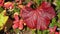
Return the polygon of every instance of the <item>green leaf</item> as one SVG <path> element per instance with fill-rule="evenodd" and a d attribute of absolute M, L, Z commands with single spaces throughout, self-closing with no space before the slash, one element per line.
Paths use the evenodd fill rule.
<path fill-rule="evenodd" d="M 55 26 L 57 22 L 56 23 L 56 18 L 53 18 L 51 24 L 50 22 L 50 27 L 51 27 Z"/>
<path fill-rule="evenodd" d="M 38 30 L 37 29 L 37 34 L 42 34 L 42 31 Z"/>
<path fill-rule="evenodd" d="M 16 7 L 15 7 L 13 11 L 14 12 L 18 12 L 19 15 L 20 13 L 20 9 Z"/>
<path fill-rule="evenodd" d="M 57 14 L 59 15 L 57 15 L 60 20 L 60 13 Z"/>
<path fill-rule="evenodd" d="M 23 6 L 24 5 L 31 1 L 32 0 L 25 0 L 25 2 L 23 2 Z"/>
<path fill-rule="evenodd" d="M 60 23 L 55 24 L 60 28 Z"/>
<path fill-rule="evenodd" d="M 43 34 L 49 34 L 49 30 L 45 30 L 44 29 Z"/>
<path fill-rule="evenodd" d="M 4 10 L 1 6 L 0 8 L 0 13 Z"/>
<path fill-rule="evenodd" d="M 15 29 L 14 32 L 17 34 L 19 34 L 20 30 L 19 29 Z"/>
<path fill-rule="evenodd" d="M 60 9 L 60 0 L 56 0 L 56 7 L 57 5 L 56 10 Z"/>
<path fill-rule="evenodd" d="M 32 30 L 32 34 L 35 34 L 35 30 L 33 28 Z"/>

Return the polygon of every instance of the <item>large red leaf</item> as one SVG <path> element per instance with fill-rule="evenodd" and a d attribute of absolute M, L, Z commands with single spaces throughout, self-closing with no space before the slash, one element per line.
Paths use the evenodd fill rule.
<path fill-rule="evenodd" d="M 50 3 L 46 2 L 42 2 L 41 6 L 37 7 L 39 8 L 33 9 L 31 8 L 26 6 L 23 8 L 21 10 L 20 14 L 23 19 L 29 28 L 36 29 L 44 30 L 47 29 L 49 24 L 50 24 L 50 20 L 54 17 L 55 17 L 55 12 L 53 8 L 51 7 Z"/>

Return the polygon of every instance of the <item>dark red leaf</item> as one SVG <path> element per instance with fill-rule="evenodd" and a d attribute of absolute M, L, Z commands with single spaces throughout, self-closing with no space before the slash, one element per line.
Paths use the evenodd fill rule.
<path fill-rule="evenodd" d="M 25 7 L 21 9 L 20 15 L 23 19 L 28 27 L 32 29 L 38 29 L 43 30 L 47 29 L 48 25 L 49 25 L 50 21 L 54 16 L 55 18 L 55 12 L 53 8 L 51 7 L 50 3 L 46 2 L 42 2 L 41 6 L 37 7 L 39 8 L 33 9 L 30 7 L 25 6 Z"/>

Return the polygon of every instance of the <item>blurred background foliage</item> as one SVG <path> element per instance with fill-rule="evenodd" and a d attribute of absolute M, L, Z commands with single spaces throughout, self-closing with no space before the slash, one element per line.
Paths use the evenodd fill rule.
<path fill-rule="evenodd" d="M 42 3 L 42 1 L 50 2 L 51 4 L 54 4 L 52 6 L 54 5 L 55 8 L 54 8 L 56 12 L 56 15 L 57 15 L 55 18 L 52 19 L 50 24 L 49 27 L 54 27 L 54 25 L 58 26 L 57 28 L 60 28 L 60 0 L 32 0 L 33 2 L 35 2 L 36 6 L 39 6 Z M 9 28 L 8 30 L 9 30 L 9 32 L 11 32 L 11 33 L 14 31 L 12 28 L 9 28 L 9 26 L 6 23 L 7 23 L 8 17 L 3 15 L 4 13 L 3 13 L 4 12 L 4 8 L 0 7 L 0 29 L 2 33 L 2 30 L 1 29 L 3 29 L 3 28 L 5 24 L 7 25 L 6 27 L 8 27 Z M 37 33 L 36 34 L 49 34 L 49 30 L 41 31 L 40 30 L 37 30 Z M 8 16 L 11 16 L 11 13 L 14 13 L 14 12 L 18 11 L 19 14 L 20 9 L 17 8 L 15 7 L 12 12 L 11 12 L 7 10 L 9 13 L 7 13 Z M 23 31 L 21 31 L 17 29 L 16 31 L 19 33 L 21 33 L 22 32 L 23 33 L 23 31 L 27 31 L 28 29 L 27 26 L 25 29 L 27 28 L 27 30 L 23 30 Z M 25 0 L 25 2 L 23 2 L 24 5 L 29 2 L 30 0 Z M 7 1 L 14 1 L 14 0 L 5 0 L 6 3 Z M 33 34 L 35 33 L 36 30 L 33 31 L 32 30 Z M 12 21 L 9 20 L 11 23 L 12 24 Z M 57 29 L 59 32 L 60 30 Z M 6 29 L 4 30 L 6 32 Z M 13 15 L 13 14 L 12 14 Z M 10 26 L 11 27 L 11 26 Z"/>

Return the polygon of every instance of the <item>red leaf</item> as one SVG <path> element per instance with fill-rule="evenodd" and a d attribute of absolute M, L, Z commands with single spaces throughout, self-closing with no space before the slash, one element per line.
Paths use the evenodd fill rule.
<path fill-rule="evenodd" d="M 49 28 L 50 32 L 50 34 L 55 33 L 55 31 L 57 27 L 57 26 L 52 27 L 54 28 Z M 57 32 L 56 31 L 56 33 L 57 33 Z"/>
<path fill-rule="evenodd" d="M 14 30 L 15 29 L 18 28 L 19 24 L 17 23 L 16 23 L 12 26 Z"/>
<path fill-rule="evenodd" d="M 4 5 L 4 0 L 0 0 L 0 7 Z"/>
<path fill-rule="evenodd" d="M 59 34 L 59 32 L 55 32 L 55 34 Z"/>
<path fill-rule="evenodd" d="M 23 19 L 28 27 L 34 29 L 34 28 L 37 29 L 43 30 L 47 29 L 51 19 L 54 17 L 55 17 L 55 11 L 54 10 L 48 2 L 44 2 L 40 5 L 42 6 L 37 7 L 39 8 L 33 9 L 30 7 L 24 6 L 26 7 L 22 8 L 20 14 Z"/>
<path fill-rule="evenodd" d="M 13 22 L 13 29 L 15 29 L 19 27 L 19 18 L 17 13 L 14 14 L 14 18 L 15 20 Z"/>
<path fill-rule="evenodd" d="M 19 21 L 18 13 L 14 13 L 14 18 L 15 20 L 13 22 L 13 29 L 17 29 L 17 28 L 21 30 L 23 29 L 23 19 L 20 19 Z"/>
<path fill-rule="evenodd" d="M 12 2 L 6 2 L 5 4 L 4 2 L 4 7 L 7 9 L 13 9 L 14 5 Z"/>
<path fill-rule="evenodd" d="M 23 20 L 21 19 L 19 23 L 19 29 L 22 30 L 23 28 Z"/>

